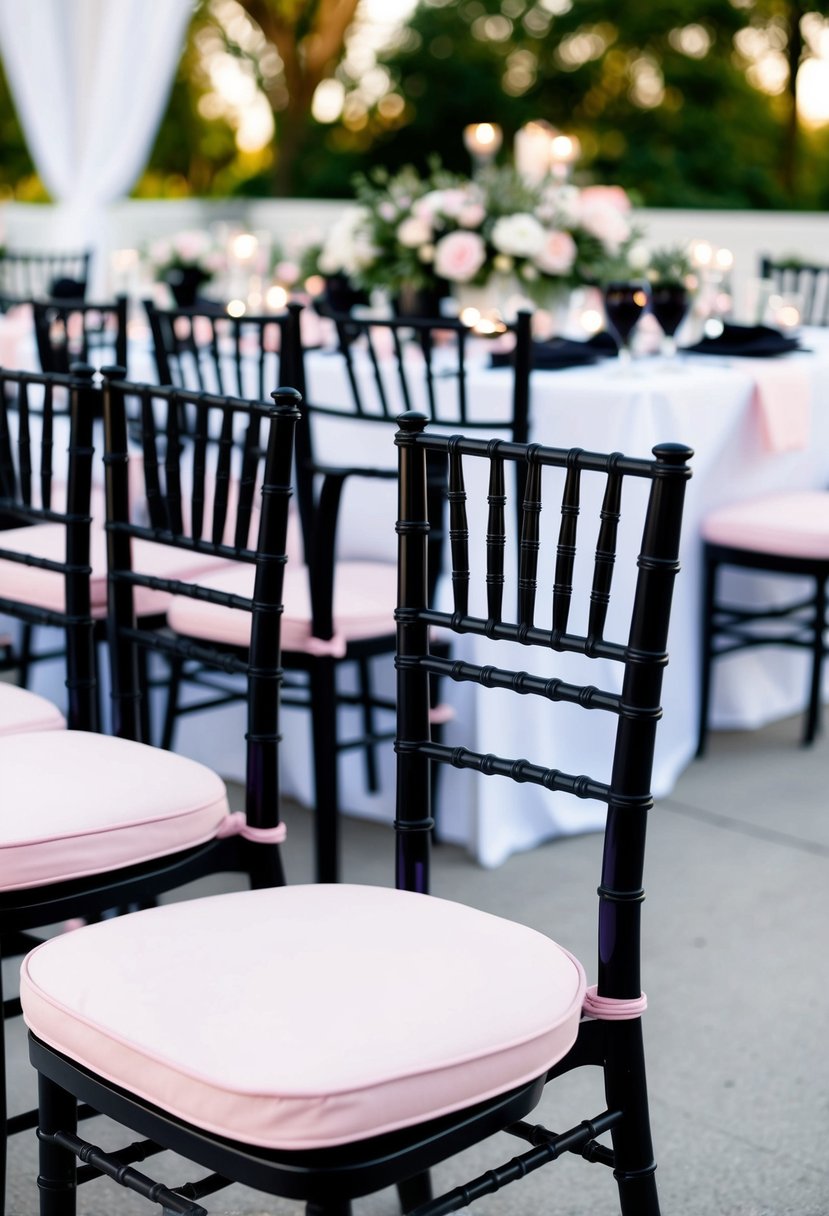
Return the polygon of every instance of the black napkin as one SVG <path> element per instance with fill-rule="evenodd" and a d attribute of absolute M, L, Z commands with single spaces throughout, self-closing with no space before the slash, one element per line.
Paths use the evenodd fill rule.
<path fill-rule="evenodd" d="M 542 370 L 554 370 L 591 364 L 608 355 L 615 355 L 618 349 L 611 335 L 604 331 L 585 341 L 556 337 L 541 341 L 533 341 L 531 354 L 532 368 Z M 510 366 L 513 361 L 513 352 L 493 352 L 490 357 L 492 367 Z"/>
<path fill-rule="evenodd" d="M 724 356 L 771 357 L 800 349 L 799 339 L 785 334 L 778 330 L 764 325 L 740 325 L 725 322 L 721 333 L 715 337 L 705 337 L 695 344 L 683 348 L 686 352 Z"/>

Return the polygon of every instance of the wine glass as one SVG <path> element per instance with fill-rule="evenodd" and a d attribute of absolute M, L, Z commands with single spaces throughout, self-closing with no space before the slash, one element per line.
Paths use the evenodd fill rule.
<path fill-rule="evenodd" d="M 617 344 L 620 366 L 627 368 L 631 362 L 630 338 L 648 302 L 647 284 L 640 281 L 614 281 L 606 284 L 603 290 L 603 302 L 608 327 Z"/>
<path fill-rule="evenodd" d="M 676 333 L 688 313 L 690 302 L 690 296 L 687 288 L 683 283 L 667 281 L 651 285 L 650 310 L 663 331 L 664 336 L 661 348 L 662 354 L 669 359 L 673 359 L 677 353 Z"/>

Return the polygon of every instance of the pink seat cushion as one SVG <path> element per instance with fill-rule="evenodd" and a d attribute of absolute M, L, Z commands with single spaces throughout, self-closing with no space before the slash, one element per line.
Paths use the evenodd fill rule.
<path fill-rule="evenodd" d="M 0 584 L 8 598 L 62 612 L 65 600 L 65 580 L 63 574 L 0 559 Z M 217 565 L 217 558 L 145 541 L 133 541 L 133 567 L 139 571 L 161 577 L 191 578 Z M 0 548 L 59 561 L 66 559 L 65 527 L 58 522 L 31 527 L 14 529 L 0 533 Z M 107 581 L 106 539 L 102 524 L 93 521 L 90 539 L 91 568 L 90 594 L 93 616 L 102 617 L 106 614 Z M 170 596 L 140 587 L 135 594 L 136 612 L 140 615 L 163 611 Z"/>
<path fill-rule="evenodd" d="M 25 689 L 0 681 L 0 736 L 32 731 L 48 731 L 64 729 L 66 725 L 65 717 L 52 702 Z"/>
<path fill-rule="evenodd" d="M 709 514 L 703 522 L 702 533 L 705 540 L 716 544 L 785 556 L 824 560 L 829 559 L 829 493 L 817 491 L 796 491 L 772 494 L 724 507 Z"/>
<path fill-rule="evenodd" d="M 446 900 L 382 888 L 330 884 L 244 892 L 173 904 L 94 925 L 40 946 L 24 960 L 21 990 L 25 1020 L 36 1035 L 97 1073 L 186 1120 L 218 1134 L 265 1147 L 313 1149 L 365 1138 L 469 1106 L 543 1074 L 575 1041 L 585 987 L 584 970 L 564 949 L 534 930 Z"/>
<path fill-rule="evenodd" d="M 393 614 L 396 602 L 396 567 L 389 562 L 339 562 L 336 568 L 334 618 L 335 639 L 331 646 L 332 653 L 342 652 L 342 641 L 394 634 Z M 171 599 L 167 617 L 170 627 L 185 635 L 245 647 L 249 644 L 251 615 L 241 609 L 230 609 L 181 596 Z M 321 650 L 313 642 L 310 629 L 310 599 L 307 567 L 287 563 L 285 572 L 282 647 L 284 651 Z M 235 565 L 222 571 L 214 571 L 199 580 L 201 585 L 249 597 L 253 593 L 254 568 Z"/>
<path fill-rule="evenodd" d="M 224 782 L 208 768 L 186 758 L 127 740 L 84 732 L 51 731 L 0 737 L 0 891 L 24 888 L 96 874 L 160 857 L 211 840 L 229 813 Z"/>

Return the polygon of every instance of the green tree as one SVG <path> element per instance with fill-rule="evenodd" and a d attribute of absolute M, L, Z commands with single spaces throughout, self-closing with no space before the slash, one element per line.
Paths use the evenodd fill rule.
<path fill-rule="evenodd" d="M 435 150 L 452 167 L 468 167 L 460 136 L 466 122 L 494 120 L 504 125 L 507 148 L 521 123 L 541 116 L 582 139 L 583 166 L 592 176 L 626 185 L 651 205 L 755 207 L 805 205 L 813 201 L 801 182 L 795 193 L 793 171 L 781 172 L 779 148 L 795 149 L 791 127 L 787 136 L 780 100 L 757 88 L 746 73 L 753 63 L 739 42 L 741 30 L 773 24 L 786 35 L 785 50 L 800 62 L 804 52 L 792 31 L 803 27 L 792 10 L 784 31 L 780 14 L 762 10 L 797 8 L 781 0 L 653 0 L 647 5 L 630 0 L 422 0 L 396 46 L 384 60 L 406 105 L 406 126 L 390 141 L 377 143 L 376 154 L 393 165 Z"/>

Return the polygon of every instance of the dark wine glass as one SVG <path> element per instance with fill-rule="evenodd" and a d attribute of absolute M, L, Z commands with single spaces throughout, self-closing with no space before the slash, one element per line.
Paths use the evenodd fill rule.
<path fill-rule="evenodd" d="M 630 340 L 633 332 L 648 303 L 647 284 L 639 281 L 617 281 L 606 284 L 603 290 L 603 302 L 608 326 L 617 343 L 620 363 L 627 366 L 631 361 Z"/>
<path fill-rule="evenodd" d="M 677 347 L 675 335 L 686 316 L 690 305 L 690 298 L 688 290 L 683 284 L 675 282 L 655 283 L 651 287 L 650 310 L 663 331 L 662 353 L 669 358 L 673 358 L 676 354 Z"/>

